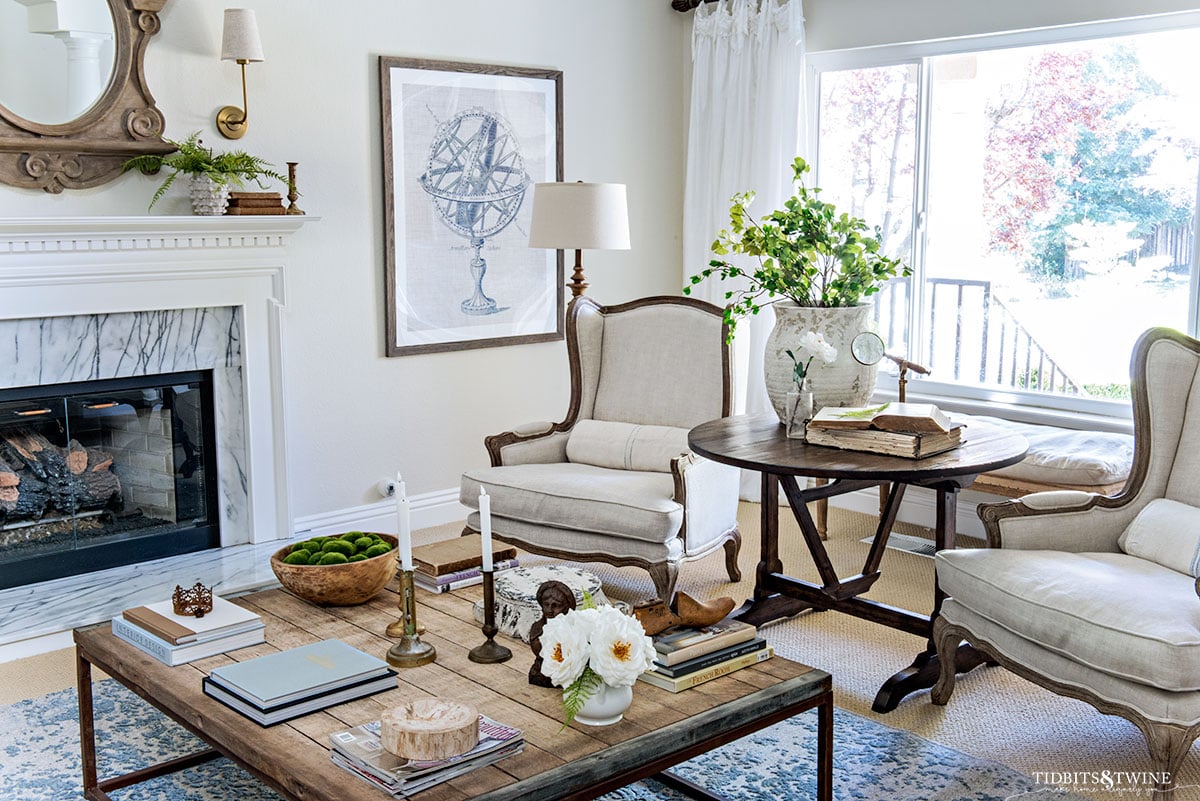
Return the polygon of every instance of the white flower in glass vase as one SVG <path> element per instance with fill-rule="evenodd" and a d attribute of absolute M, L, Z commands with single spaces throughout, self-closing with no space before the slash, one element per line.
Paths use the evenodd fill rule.
<path fill-rule="evenodd" d="M 543 671 L 555 685 L 564 688 L 563 701 L 567 724 L 573 720 L 585 702 L 604 685 L 611 687 L 631 687 L 641 673 L 651 669 L 655 652 L 651 638 L 647 636 L 640 622 L 610 606 L 596 608 L 589 597 L 585 597 L 585 607 L 548 619 L 541 637 L 542 647 Z"/>
<path fill-rule="evenodd" d="M 799 357 L 791 350 L 785 351 L 794 363 L 793 378 L 797 391 L 805 391 L 809 368 L 814 358 L 819 358 L 826 363 L 832 363 L 836 360 L 838 351 L 835 347 L 825 341 L 821 334 L 810 330 L 801 337 L 799 345 L 796 350 L 800 353 Z"/>

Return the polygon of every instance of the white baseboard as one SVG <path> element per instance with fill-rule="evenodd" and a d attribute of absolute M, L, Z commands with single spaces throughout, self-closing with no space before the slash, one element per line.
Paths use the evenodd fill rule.
<path fill-rule="evenodd" d="M 910 487 L 906 490 L 898 516 L 899 521 L 933 528 L 936 521 L 936 493 L 922 488 Z M 998 496 L 967 490 L 959 493 L 956 512 L 956 533 L 985 539 L 984 529 L 976 511 L 977 503 L 1001 500 Z M 869 488 L 831 498 L 830 503 L 837 507 L 877 516 L 879 512 L 879 497 L 877 488 Z"/>
<path fill-rule="evenodd" d="M 396 533 L 397 523 L 396 504 L 391 498 L 374 503 L 297 518 L 293 522 L 294 537 L 319 536 L 355 530 Z M 419 495 L 409 495 L 411 527 L 415 530 L 457 521 L 465 522 L 469 510 L 460 503 L 458 487 Z"/>

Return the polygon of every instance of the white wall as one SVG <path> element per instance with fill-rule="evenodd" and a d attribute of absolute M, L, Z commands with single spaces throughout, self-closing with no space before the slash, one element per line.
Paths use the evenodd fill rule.
<path fill-rule="evenodd" d="M 806 32 L 808 51 L 820 51 L 928 40 L 976 34 L 1004 32 L 1059 25 L 1200 9 L 1196 0 L 1002 0 L 823 0 L 805 0 Z"/>
<path fill-rule="evenodd" d="M 223 2 L 170 0 L 162 13 L 162 31 L 150 44 L 146 73 L 172 139 L 197 131 L 216 149 L 240 147 L 274 162 L 299 161 L 300 207 L 322 219 L 303 226 L 292 247 L 286 318 L 286 386 L 293 515 L 306 517 L 377 502 L 376 481 L 400 469 L 411 496 L 455 488 L 463 469 L 486 463 L 482 437 L 531 420 L 562 418 L 568 397 L 565 348 L 561 342 L 385 359 L 384 328 L 381 160 L 378 55 L 557 68 L 564 72 L 565 178 L 627 183 L 633 246 L 629 252 L 589 252 L 585 258 L 592 296 L 605 303 L 679 291 L 686 78 L 690 16 L 672 11 L 665 0 L 502 0 L 360 0 L 344 4 L 307 0 L 252 0 L 268 61 L 248 66 L 251 124 L 246 137 L 234 144 L 216 134 L 212 119 L 220 105 L 241 103 L 238 68 L 218 58 Z M 0 186 L 0 217 L 143 215 L 157 181 L 131 173 L 103 187 L 54 195 Z M 188 214 L 184 193 L 174 190 L 152 213 Z"/>

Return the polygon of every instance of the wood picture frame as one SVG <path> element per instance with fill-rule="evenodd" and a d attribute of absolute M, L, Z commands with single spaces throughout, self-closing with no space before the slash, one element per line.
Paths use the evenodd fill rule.
<path fill-rule="evenodd" d="M 562 72 L 556 70 L 380 56 L 379 60 L 383 159 L 386 322 L 386 353 L 388 357 L 559 340 L 564 336 L 564 264 L 562 251 L 528 247 L 533 183 L 563 180 Z"/>

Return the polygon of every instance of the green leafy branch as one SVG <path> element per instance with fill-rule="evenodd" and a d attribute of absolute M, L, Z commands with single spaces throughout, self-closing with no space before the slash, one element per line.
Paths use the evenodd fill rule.
<path fill-rule="evenodd" d="M 589 664 L 584 669 L 579 678 L 566 687 L 563 692 L 563 706 L 565 714 L 565 719 L 561 730 L 566 728 L 574 719 L 587 700 L 597 691 L 603 682 L 602 678 L 593 670 Z"/>
<path fill-rule="evenodd" d="M 261 158 L 240 150 L 216 154 L 204 145 L 197 130 L 182 142 L 167 140 L 176 150 L 165 155 L 155 154 L 143 154 L 127 160 L 122 167 L 123 171 L 136 169 L 146 174 L 155 174 L 165 167 L 172 171 L 154 193 L 149 208 L 153 207 L 164 195 L 180 174 L 205 175 L 218 185 L 230 184 L 241 187 L 244 180 L 254 180 L 260 188 L 266 189 L 263 179 L 272 178 L 288 186 L 287 178 L 274 169 L 273 165 Z"/>

